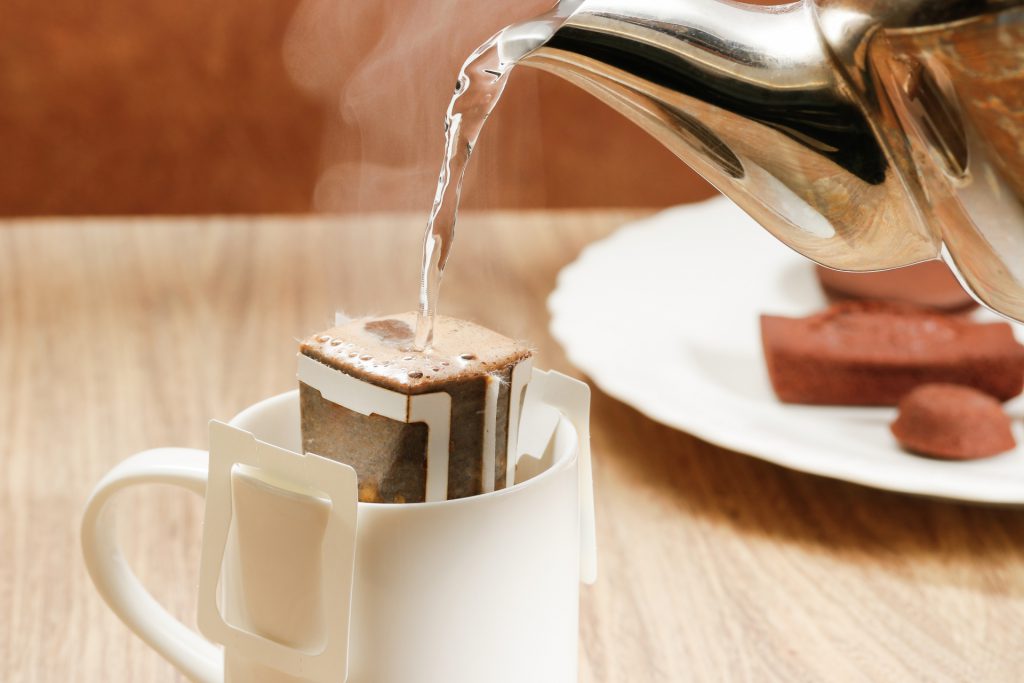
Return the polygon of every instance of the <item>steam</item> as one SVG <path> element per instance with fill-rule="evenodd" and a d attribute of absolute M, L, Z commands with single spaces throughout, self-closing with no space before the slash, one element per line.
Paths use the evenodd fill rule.
<path fill-rule="evenodd" d="M 473 49 L 502 27 L 549 9 L 552 1 L 498 2 L 491 0 L 303 0 L 293 19 L 284 44 L 285 65 L 296 84 L 323 100 L 329 111 L 321 174 L 314 196 L 315 209 L 328 212 L 423 211 L 424 221 L 429 211 L 443 151 L 443 117 L 460 66 Z M 513 76 L 508 93 L 486 129 L 465 186 L 468 206 L 487 206 L 500 185 L 506 200 L 521 180 L 515 176 L 539 153 L 525 145 L 503 145 L 507 151 L 500 156 L 487 140 L 528 137 L 539 128 L 536 112 L 536 87 L 531 80 Z"/>

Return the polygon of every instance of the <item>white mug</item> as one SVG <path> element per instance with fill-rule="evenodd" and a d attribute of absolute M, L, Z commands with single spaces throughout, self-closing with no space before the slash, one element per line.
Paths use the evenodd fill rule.
<path fill-rule="evenodd" d="M 596 566 L 588 420 L 589 391 L 586 385 L 554 372 L 534 371 L 522 409 L 515 485 L 490 493 L 447 501 L 406 504 L 355 503 L 355 474 L 346 466 L 302 454 L 297 391 L 283 394 L 250 406 L 226 425 L 212 425 L 211 438 L 243 439 L 318 467 L 339 467 L 335 496 L 287 492 L 288 485 L 249 478 L 241 464 L 231 469 L 231 484 L 214 487 L 216 458 L 195 449 L 166 448 L 141 452 L 118 465 L 99 482 L 86 507 L 82 530 L 83 556 L 98 590 L 116 614 L 146 642 L 194 681 L 248 683 L 327 681 L 358 683 L 571 683 L 577 680 L 579 581 L 593 582 Z M 146 591 L 125 562 L 118 543 L 112 502 L 117 492 L 141 483 L 171 483 L 208 496 L 200 586 L 199 628 L 217 645 L 177 621 Z M 229 540 L 214 538 L 213 510 L 223 508 L 232 521 L 221 529 Z M 305 591 L 322 580 L 336 589 Z"/>

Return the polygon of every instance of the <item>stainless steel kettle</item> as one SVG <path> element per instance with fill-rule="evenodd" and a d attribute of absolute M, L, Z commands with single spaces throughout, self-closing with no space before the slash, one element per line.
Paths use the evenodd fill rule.
<path fill-rule="evenodd" d="M 1021 321 L 1024 316 L 1024 0 L 806 0 L 772 8 L 717 0 L 575 0 L 571 14 L 552 36 L 520 62 L 559 75 L 594 94 L 652 134 L 786 244 L 822 265 L 845 270 L 882 270 L 940 257 L 951 264 L 969 290 L 990 308 Z"/>

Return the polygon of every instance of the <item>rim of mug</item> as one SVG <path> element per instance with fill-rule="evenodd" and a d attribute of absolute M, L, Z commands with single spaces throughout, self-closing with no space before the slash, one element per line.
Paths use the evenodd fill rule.
<path fill-rule="evenodd" d="M 427 501 L 407 503 L 380 503 L 359 501 L 358 506 L 370 506 L 376 509 L 385 509 L 394 511 L 420 509 L 427 507 L 465 504 L 464 505 L 501 496 L 513 495 L 531 483 L 549 478 L 563 469 L 571 467 L 579 459 L 579 434 L 570 420 L 560 413 L 559 419 L 569 427 L 575 442 L 569 456 L 553 462 L 551 466 L 528 480 L 514 484 L 510 487 L 464 497 L 439 501 Z M 282 393 L 265 398 L 244 408 L 230 420 L 229 425 L 241 428 L 238 423 L 243 421 L 256 420 L 260 414 L 283 403 L 298 402 L 299 389 L 293 389 Z M 282 448 L 279 444 L 271 444 Z"/>

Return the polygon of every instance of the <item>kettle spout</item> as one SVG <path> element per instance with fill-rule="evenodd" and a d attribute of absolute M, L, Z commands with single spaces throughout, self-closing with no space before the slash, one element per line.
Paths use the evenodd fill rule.
<path fill-rule="evenodd" d="M 720 0 L 584 0 L 543 44 L 529 52 L 520 62 L 555 74 L 585 89 L 646 130 L 789 246 L 825 266 L 848 270 L 876 270 L 903 266 L 939 256 L 940 241 L 923 221 L 893 168 L 893 157 L 834 66 L 817 26 L 813 4 L 800 2 L 770 8 Z"/>

